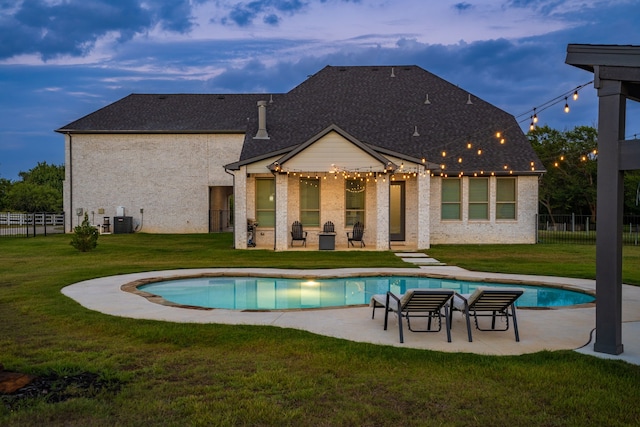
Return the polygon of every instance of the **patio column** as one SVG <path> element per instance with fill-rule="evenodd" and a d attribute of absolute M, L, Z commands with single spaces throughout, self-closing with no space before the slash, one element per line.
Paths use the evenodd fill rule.
<path fill-rule="evenodd" d="M 377 206 L 375 218 L 376 218 L 376 239 L 375 244 L 377 250 L 388 250 L 390 246 L 389 233 L 389 225 L 390 191 L 390 180 L 388 179 L 384 180 L 378 179 L 376 186 L 376 201 Z"/>
<path fill-rule="evenodd" d="M 284 251 L 288 249 L 289 243 L 289 238 L 290 226 L 288 216 L 288 175 L 276 173 L 275 176 L 275 197 L 276 201 L 275 205 L 275 209 L 274 250 L 279 251 Z"/>
<path fill-rule="evenodd" d="M 598 155 L 596 273 L 596 339 L 594 345 L 594 351 L 611 354 L 619 354 L 623 352 L 622 337 L 622 247 L 623 185 L 623 170 L 640 170 L 640 149 L 636 141 L 625 141 L 626 103 L 627 99 L 640 102 L 640 46 L 602 45 L 571 45 L 567 46 L 567 56 L 566 63 L 594 73 L 594 86 L 598 91 L 599 104 L 598 119 Z"/>
<path fill-rule="evenodd" d="M 619 354 L 623 352 L 622 335 L 621 331 L 622 319 L 622 227 L 624 193 L 623 188 L 623 173 L 620 169 L 620 162 L 618 142 L 624 140 L 626 109 L 626 98 L 622 94 L 623 84 L 619 81 L 601 80 L 598 90 L 599 102 L 598 143 L 597 221 L 596 243 L 596 339 L 594 345 L 594 351 L 612 354 Z"/>
<path fill-rule="evenodd" d="M 246 167 L 244 166 L 234 173 L 234 248 L 239 249 L 247 249 L 247 186 Z"/>
<path fill-rule="evenodd" d="M 418 176 L 418 207 L 417 218 L 418 228 L 417 249 L 428 249 L 430 246 L 430 195 L 431 177 L 429 171 L 426 171 L 426 176 L 424 177 Z"/>

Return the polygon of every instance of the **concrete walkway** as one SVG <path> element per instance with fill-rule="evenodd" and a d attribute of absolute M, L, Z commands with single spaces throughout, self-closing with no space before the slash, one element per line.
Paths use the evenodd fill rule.
<path fill-rule="evenodd" d="M 406 268 L 307 270 L 302 271 L 258 268 L 233 269 L 229 268 L 156 271 L 106 277 L 80 282 L 63 288 L 62 293 L 89 309 L 115 316 L 177 322 L 266 325 L 298 329 L 353 341 L 447 352 L 463 352 L 492 355 L 516 355 L 548 350 L 576 350 L 582 353 L 640 364 L 640 287 L 623 285 L 623 328 L 622 333 L 624 353 L 616 356 L 593 352 L 592 332 L 595 326 L 595 307 L 548 309 L 519 309 L 518 322 L 521 341 L 515 342 L 513 329 L 503 332 L 491 332 L 473 331 L 473 342 L 468 342 L 464 317 L 459 313 L 454 314 L 452 329 L 452 343 L 447 342 L 445 332 L 428 334 L 405 331 L 405 343 L 399 344 L 397 319 L 393 318 L 387 331 L 383 330 L 384 312 L 379 308 L 375 319 L 371 319 L 371 308 L 363 306 L 329 309 L 286 311 L 249 312 L 219 309 L 190 309 L 157 304 L 139 295 L 121 290 L 122 286 L 138 280 L 199 275 L 258 275 L 272 277 L 293 277 L 300 274 L 317 277 L 356 276 L 364 274 L 389 275 L 414 275 L 418 273 L 435 277 L 459 280 L 486 280 L 516 284 L 547 284 L 573 289 L 595 291 L 595 281 L 557 277 L 503 274 L 474 272 L 455 267 L 441 265 L 436 260 L 421 265 L 420 269 Z M 398 254 L 404 258 L 413 258 L 404 254 Z"/>

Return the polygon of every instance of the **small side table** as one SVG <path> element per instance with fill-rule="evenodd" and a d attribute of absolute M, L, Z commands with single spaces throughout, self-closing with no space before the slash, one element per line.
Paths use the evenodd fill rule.
<path fill-rule="evenodd" d="M 319 250 L 335 250 L 335 233 L 319 233 Z"/>

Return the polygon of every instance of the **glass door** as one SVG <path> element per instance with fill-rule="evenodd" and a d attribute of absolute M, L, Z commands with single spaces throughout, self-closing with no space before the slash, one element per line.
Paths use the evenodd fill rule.
<path fill-rule="evenodd" d="M 390 241 L 405 241 L 405 182 L 390 182 L 390 202 L 389 223 Z"/>

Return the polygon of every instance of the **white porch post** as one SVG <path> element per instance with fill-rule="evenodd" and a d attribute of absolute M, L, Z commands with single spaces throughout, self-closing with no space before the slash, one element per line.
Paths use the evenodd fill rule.
<path fill-rule="evenodd" d="M 376 186 L 376 200 L 377 209 L 375 217 L 376 219 L 376 250 L 389 250 L 389 219 L 390 197 L 390 183 L 389 179 L 384 180 L 378 179 Z"/>
<path fill-rule="evenodd" d="M 237 249 L 247 249 L 247 202 L 246 198 L 247 191 L 247 187 L 246 167 L 242 166 L 239 170 L 234 172 L 234 247 Z"/>
<path fill-rule="evenodd" d="M 276 199 L 275 210 L 275 240 L 274 249 L 277 251 L 283 251 L 288 249 L 289 235 L 289 229 L 290 225 L 288 219 L 288 174 L 276 174 L 275 177 Z"/>
<path fill-rule="evenodd" d="M 418 238 L 417 245 L 418 249 L 428 249 L 430 246 L 430 195 L 431 177 L 428 170 L 425 177 L 417 176 L 418 184 Z"/>

